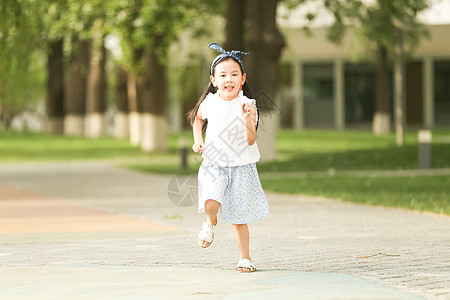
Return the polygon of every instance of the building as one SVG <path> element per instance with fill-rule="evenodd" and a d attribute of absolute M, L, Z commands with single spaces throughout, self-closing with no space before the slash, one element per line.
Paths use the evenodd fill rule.
<path fill-rule="evenodd" d="M 300 129 L 307 128 L 334 128 L 338 129 L 370 127 L 374 111 L 375 95 L 375 68 L 373 64 L 367 63 L 353 63 L 350 57 L 350 44 L 348 40 L 339 46 L 327 40 L 325 28 L 312 28 L 313 37 L 308 37 L 301 28 L 282 28 L 287 44 L 282 59 L 282 72 L 284 78 L 281 83 L 280 94 L 282 108 L 284 113 L 289 112 L 290 115 L 283 115 L 282 126 Z M 420 127 L 433 128 L 450 126 L 450 25 L 427 25 L 430 35 L 430 39 L 423 39 L 406 65 L 406 118 L 408 127 Z"/>
<path fill-rule="evenodd" d="M 286 41 L 281 60 L 279 95 L 276 106 L 280 108 L 279 119 L 280 127 L 298 129 L 321 128 L 350 129 L 355 128 L 371 129 L 375 106 L 375 67 L 373 63 L 356 63 L 351 58 L 351 29 L 347 34 L 341 47 L 331 42 L 326 37 L 326 28 L 333 21 L 333 17 L 322 8 L 320 2 L 309 2 L 295 10 L 288 12 L 283 6 L 279 6 L 278 23 Z M 442 5 L 434 5 L 419 18 L 428 26 L 429 38 L 423 38 L 406 65 L 406 120 L 408 128 L 431 128 L 450 127 L 450 3 L 442 1 Z M 205 47 L 210 41 L 221 41 L 225 38 L 216 34 L 223 25 L 220 21 L 214 36 L 191 39 L 187 34 L 173 48 L 171 74 L 177 74 L 178 80 L 172 80 L 170 95 L 170 119 L 172 131 L 189 128 L 183 115 L 193 106 L 209 80 L 208 66 L 215 53 Z M 311 28 L 312 36 L 307 36 L 302 28 L 305 24 L 304 13 L 309 10 L 323 11 Z M 179 48 L 187 50 L 180 53 Z"/>

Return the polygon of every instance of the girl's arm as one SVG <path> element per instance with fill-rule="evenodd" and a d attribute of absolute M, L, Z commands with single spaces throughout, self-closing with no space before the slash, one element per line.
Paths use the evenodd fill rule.
<path fill-rule="evenodd" d="M 251 146 L 256 142 L 256 108 L 254 102 L 249 108 L 247 104 L 243 104 L 242 109 L 242 117 L 245 123 L 246 127 L 245 137 L 248 145 Z"/>
<path fill-rule="evenodd" d="M 203 144 L 203 137 L 202 132 L 203 122 L 201 110 L 201 107 L 199 107 L 193 125 L 193 130 L 194 144 L 191 148 L 196 152 L 201 153 L 203 150 L 204 145 Z"/>

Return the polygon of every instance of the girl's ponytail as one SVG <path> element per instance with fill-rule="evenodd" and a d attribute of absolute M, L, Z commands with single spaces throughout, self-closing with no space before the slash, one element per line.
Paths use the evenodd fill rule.
<path fill-rule="evenodd" d="M 248 81 L 245 81 L 242 87 L 243 94 L 248 98 L 251 99 L 253 99 L 253 97 L 250 86 L 249 85 L 247 82 Z"/>
<path fill-rule="evenodd" d="M 187 118 L 190 125 L 192 126 L 194 122 L 198 111 L 201 104 L 206 97 L 209 93 L 213 93 L 213 95 L 216 91 L 216 89 L 213 85 L 211 81 L 206 88 L 203 93 L 200 97 L 197 103 L 194 108 L 187 113 Z M 206 120 L 203 126 L 205 130 L 206 126 Z"/>

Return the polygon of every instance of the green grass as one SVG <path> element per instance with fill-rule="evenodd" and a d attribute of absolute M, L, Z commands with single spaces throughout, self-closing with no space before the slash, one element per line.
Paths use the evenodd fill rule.
<path fill-rule="evenodd" d="M 79 137 L 70 137 L 59 135 L 50 135 L 26 132 L 16 132 L 6 131 L 0 133 L 0 162 L 49 161 L 80 160 L 87 160 L 106 159 L 126 157 L 142 157 L 143 155 L 139 148 L 130 146 L 129 142 L 124 140 L 117 140 L 112 138 L 90 139 Z"/>
<path fill-rule="evenodd" d="M 312 131 L 303 132 L 285 131 L 279 132 L 277 148 L 279 153 L 279 159 L 275 162 L 258 164 L 258 168 L 261 174 L 267 174 L 302 171 L 307 173 L 314 171 L 323 171 L 323 176 L 306 175 L 306 178 L 262 179 L 264 189 L 282 193 L 312 195 L 339 199 L 353 202 L 403 208 L 414 210 L 450 214 L 450 176 L 371 177 L 367 174 L 360 177 L 327 176 L 341 170 L 401 170 L 418 168 L 418 156 L 417 131 L 406 132 L 404 147 L 396 147 L 394 135 L 374 136 L 369 132 L 353 131 Z M 443 130 L 433 131 L 433 141 L 431 146 L 432 158 L 432 168 L 450 168 L 450 132 Z"/>
<path fill-rule="evenodd" d="M 299 194 L 332 198 L 359 203 L 384 206 L 404 208 L 414 210 L 438 213 L 450 214 L 450 175 L 445 175 L 441 176 L 432 176 L 386 177 L 322 177 L 324 178 L 311 177 L 296 179 L 261 179 L 264 189 L 282 193 Z"/>
<path fill-rule="evenodd" d="M 330 169 L 341 170 L 368 170 L 413 169 L 418 168 L 418 149 L 416 132 L 408 132 L 405 137 L 405 146 L 397 147 L 395 143 L 395 136 L 392 134 L 384 136 L 375 136 L 371 133 L 366 131 L 318 131 L 312 130 L 303 132 L 287 131 L 279 131 L 277 148 L 280 156 L 276 162 L 259 164 L 259 171 L 264 172 L 321 171 Z M 435 131 L 432 146 L 432 168 L 439 168 L 450 167 L 450 143 L 446 140 L 450 138 L 450 131 Z"/>
<path fill-rule="evenodd" d="M 405 137 L 405 146 L 396 147 L 394 134 L 383 136 L 375 136 L 367 131 L 307 130 L 309 131 L 279 131 L 277 138 L 278 159 L 274 162 L 257 164 L 260 175 L 290 172 L 305 172 L 306 178 L 290 179 L 268 179 L 266 175 L 262 181 L 264 189 L 284 193 L 313 195 L 340 199 L 355 202 L 450 214 L 450 179 L 449 175 L 433 176 L 374 177 L 364 174 L 359 177 L 351 177 L 340 175 L 341 170 L 354 170 L 361 171 L 418 169 L 418 157 L 417 131 L 408 131 Z M 94 139 L 5 131 L 0 133 L 0 163 L 31 161 L 125 159 L 124 166 L 140 171 L 167 174 L 196 174 L 202 158 L 190 151 L 188 169 L 180 170 L 179 141 L 184 137 L 190 150 L 192 137 L 190 132 L 171 134 L 168 143 L 168 152 L 144 154 L 138 147 L 131 146 L 128 141 L 109 138 Z M 450 130 L 434 130 L 433 134 L 432 151 L 432 168 L 450 168 Z M 336 173 L 340 176 L 328 176 Z M 313 177 L 310 172 L 316 172 Z"/>

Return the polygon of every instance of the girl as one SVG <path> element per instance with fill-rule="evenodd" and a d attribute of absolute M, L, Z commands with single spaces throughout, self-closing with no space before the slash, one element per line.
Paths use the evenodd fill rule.
<path fill-rule="evenodd" d="M 210 83 L 194 108 L 190 112 L 188 117 L 193 128 L 194 144 L 192 148 L 196 152 L 202 153 L 203 161 L 198 172 L 199 190 L 198 213 L 206 212 L 206 217 L 198 237 L 198 242 L 201 247 L 205 248 L 210 246 L 214 238 L 214 229 L 217 224 L 217 214 L 220 208 L 222 217 L 225 222 L 233 224 L 236 234 L 240 257 L 237 267 L 238 272 L 252 272 L 256 270 L 249 254 L 249 232 L 247 224 L 267 217 L 269 213 L 269 206 L 260 182 L 255 163 L 259 160 L 260 156 L 256 141 L 256 132 L 258 121 L 258 117 L 255 100 L 251 98 L 250 88 L 246 82 L 246 74 L 240 56 L 249 54 L 241 51 L 225 51 L 216 43 L 211 43 L 209 47 L 222 53 L 215 58 L 211 65 L 210 74 Z M 202 133 L 202 127 L 206 127 L 206 136 L 204 144 Z"/>

